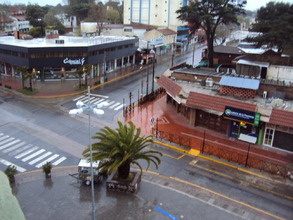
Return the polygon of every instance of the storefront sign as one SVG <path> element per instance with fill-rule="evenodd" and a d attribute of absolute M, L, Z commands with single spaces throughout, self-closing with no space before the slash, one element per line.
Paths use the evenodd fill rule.
<path fill-rule="evenodd" d="M 151 39 L 150 44 L 151 45 L 159 45 L 164 44 L 164 40 L 161 38 L 154 38 L 156 39 Z"/>
<path fill-rule="evenodd" d="M 63 61 L 64 64 L 77 65 L 81 65 L 82 67 L 85 61 L 85 58 L 84 57 L 80 59 L 75 59 L 65 58 Z"/>
<path fill-rule="evenodd" d="M 260 114 L 255 112 L 249 111 L 244 110 L 231 107 L 227 106 L 225 108 L 224 114 L 224 118 L 225 118 L 242 122 L 246 122 L 253 125 L 257 126 L 259 125 L 260 115 Z"/>

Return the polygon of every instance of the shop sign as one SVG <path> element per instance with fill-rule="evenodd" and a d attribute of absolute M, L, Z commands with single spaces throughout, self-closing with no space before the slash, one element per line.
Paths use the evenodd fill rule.
<path fill-rule="evenodd" d="M 255 112 L 239 109 L 227 106 L 225 107 L 224 116 L 223 114 L 224 118 L 226 118 L 232 120 L 234 120 L 242 122 L 246 122 L 253 125 L 258 126 L 259 124 L 260 118 L 260 114 Z"/>
<path fill-rule="evenodd" d="M 159 45 L 164 44 L 164 39 L 162 38 L 153 38 L 155 39 L 151 39 L 150 44 L 151 45 Z"/>
<path fill-rule="evenodd" d="M 84 62 L 85 62 L 85 58 L 83 57 L 84 58 L 76 59 L 65 58 L 63 61 L 64 64 L 75 65 L 79 65 L 83 66 Z"/>

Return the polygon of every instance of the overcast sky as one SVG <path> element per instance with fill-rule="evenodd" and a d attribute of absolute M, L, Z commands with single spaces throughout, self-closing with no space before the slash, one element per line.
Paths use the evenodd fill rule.
<path fill-rule="evenodd" d="M 68 1 L 66 0 L 27 0 L 3 0 L 3 3 L 14 5 L 13 4 L 21 3 L 24 4 L 29 4 L 27 3 L 33 4 L 37 3 L 38 4 L 41 6 L 43 6 L 47 4 L 56 6 L 58 4 L 64 4 Z M 261 7 L 266 5 L 266 3 L 271 2 L 269 1 L 280 2 L 293 3 L 293 0 L 247 0 L 247 4 L 246 9 L 251 10 L 256 10 L 260 8 Z"/>

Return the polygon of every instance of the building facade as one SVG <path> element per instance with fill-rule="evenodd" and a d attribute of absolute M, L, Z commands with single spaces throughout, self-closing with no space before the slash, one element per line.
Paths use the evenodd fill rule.
<path fill-rule="evenodd" d="M 68 79 L 78 79 L 77 70 L 85 65 L 90 65 L 91 69 L 88 78 L 94 78 L 98 80 L 105 80 L 107 72 L 135 63 L 135 52 L 138 47 L 138 39 L 126 37 L 65 37 L 63 36 L 56 39 L 48 39 L 44 38 L 40 39 L 23 40 L 12 37 L 0 37 L 0 73 L 2 77 L 13 78 L 21 77 L 19 72 L 17 71 L 18 67 L 26 67 L 28 71 L 34 73 L 37 81 L 42 81 L 44 82 L 63 78 Z"/>

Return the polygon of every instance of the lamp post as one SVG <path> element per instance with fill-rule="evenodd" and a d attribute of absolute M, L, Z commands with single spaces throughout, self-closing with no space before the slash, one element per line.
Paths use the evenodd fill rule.
<path fill-rule="evenodd" d="M 146 59 L 147 71 L 146 86 L 146 95 L 148 95 L 148 91 L 149 77 L 149 59 L 148 61 L 149 55 L 149 43 L 147 40 L 147 52 L 146 57 L 147 55 Z"/>
<path fill-rule="evenodd" d="M 155 70 L 155 59 L 156 61 L 155 57 L 156 53 L 155 55 L 155 47 L 153 44 L 153 49 L 151 51 L 153 54 L 153 60 L 152 58 L 153 66 L 152 81 L 152 92 L 154 92 L 154 84 Z"/>
<path fill-rule="evenodd" d="M 90 99 L 90 86 L 88 86 L 88 102 L 89 103 L 85 104 L 81 101 L 79 101 L 76 103 L 77 109 L 73 109 L 69 111 L 69 114 L 72 115 L 77 115 L 82 113 L 85 111 L 89 112 L 88 113 L 89 135 L 90 156 L 90 162 L 91 182 L 91 187 L 92 207 L 92 220 L 95 220 L 95 207 L 94 188 L 94 184 L 93 167 L 92 152 L 91 133 L 91 112 L 93 112 L 95 114 L 100 115 L 104 114 L 104 110 L 100 109 L 103 105 L 103 103 L 97 104 L 99 105 L 93 104 L 91 104 Z"/>

